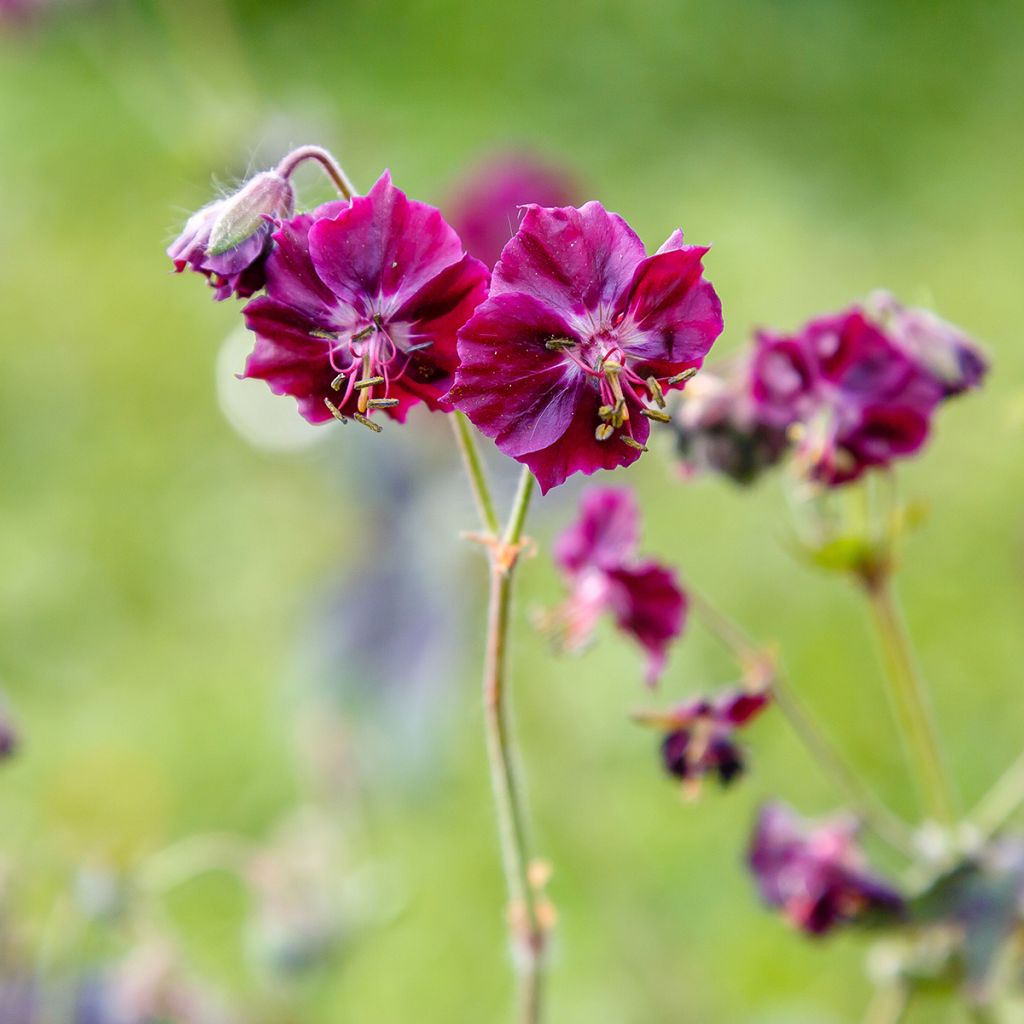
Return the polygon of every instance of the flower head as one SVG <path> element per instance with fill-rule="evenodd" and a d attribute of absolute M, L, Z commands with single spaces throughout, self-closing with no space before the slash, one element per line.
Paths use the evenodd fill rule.
<path fill-rule="evenodd" d="M 189 267 L 207 278 L 219 302 L 233 295 L 247 299 L 265 285 L 265 263 L 272 246 L 271 236 L 276 220 L 291 215 L 294 207 L 294 195 L 290 183 L 275 172 L 263 172 L 255 176 L 233 195 L 207 205 L 190 217 L 182 232 L 166 251 L 178 273 Z"/>
<path fill-rule="evenodd" d="M 631 493 L 623 488 L 590 489 L 582 498 L 579 519 L 556 540 L 554 556 L 570 587 L 570 597 L 548 619 L 558 632 L 565 651 L 580 651 L 590 640 L 601 616 L 611 612 L 619 628 L 634 638 L 648 654 L 647 682 L 654 683 L 663 669 L 670 643 L 683 631 L 686 613 L 686 597 L 672 571 L 652 561 L 637 561 L 636 550 L 639 533 L 639 513 Z"/>
<path fill-rule="evenodd" d="M 980 386 L 989 369 L 987 356 L 963 331 L 945 321 L 929 310 L 903 306 L 891 293 L 879 291 L 869 297 L 868 305 L 873 315 L 901 348 L 937 380 L 945 397 L 950 397 Z"/>
<path fill-rule="evenodd" d="M 576 472 L 591 473 L 633 463 L 645 449 L 651 418 L 665 422 L 664 391 L 681 386 L 700 365 L 723 326 L 718 296 L 703 276 L 704 247 L 684 245 L 681 232 L 675 232 L 655 255 L 647 256 L 643 244 L 624 220 L 593 201 L 578 209 L 528 207 L 516 235 L 506 245 L 494 271 L 489 297 L 459 333 L 460 364 L 450 399 L 506 454 L 530 467 L 545 492 Z"/>
<path fill-rule="evenodd" d="M 264 379 L 275 393 L 294 396 L 305 419 L 315 423 L 352 417 L 379 431 L 370 417 L 379 410 L 403 423 L 410 407 L 421 400 L 431 409 L 440 409 L 457 364 L 456 333 L 486 294 L 487 270 L 479 261 L 465 254 L 458 236 L 435 208 L 407 199 L 385 172 L 367 195 L 333 203 L 285 222 L 273 235 L 276 244 L 266 263 L 266 294 L 251 301 L 244 309 L 247 325 L 256 335 L 256 345 L 245 366 L 245 377 Z"/>
<path fill-rule="evenodd" d="M 889 465 L 895 458 L 916 454 L 928 436 L 931 414 L 944 393 L 937 380 L 856 307 L 837 315 L 814 320 L 793 337 L 762 332 L 758 335 L 752 364 L 752 394 L 763 422 L 789 430 L 798 442 L 798 455 L 813 478 L 833 487 L 858 478 L 868 467 Z"/>
<path fill-rule="evenodd" d="M 715 775 L 724 787 L 729 784 L 745 771 L 746 758 L 734 735 L 737 729 L 745 726 L 762 712 L 772 700 L 769 689 L 753 691 L 734 689 L 714 699 L 700 698 L 687 702 L 664 714 L 638 716 L 640 721 L 664 730 L 661 752 L 664 767 L 669 774 L 679 779 L 688 787 L 697 787 L 704 775 Z"/>
<path fill-rule="evenodd" d="M 546 207 L 564 206 L 574 201 L 575 188 L 567 175 L 524 155 L 510 155 L 491 160 L 479 168 L 462 184 L 457 201 L 453 203 L 452 222 L 468 251 L 490 267 L 495 265 L 505 245 L 515 232 L 525 205 L 531 203 Z"/>
<path fill-rule="evenodd" d="M 790 446 L 786 429 L 763 420 L 750 392 L 750 359 L 742 358 L 701 372 L 678 398 L 672 418 L 679 453 L 687 473 L 707 471 L 719 473 L 742 485 L 750 484 L 763 472 L 780 461 Z"/>
<path fill-rule="evenodd" d="M 871 913 L 890 915 L 901 915 L 904 905 L 902 897 L 894 888 L 867 871 L 864 857 L 856 843 L 857 823 L 848 817 L 842 816 L 811 826 L 785 805 L 774 803 L 764 807 L 758 817 L 748 857 L 748 864 L 757 881 L 762 900 L 769 906 L 779 908 L 793 925 L 810 934 L 823 935 L 841 923 L 860 919 Z"/>

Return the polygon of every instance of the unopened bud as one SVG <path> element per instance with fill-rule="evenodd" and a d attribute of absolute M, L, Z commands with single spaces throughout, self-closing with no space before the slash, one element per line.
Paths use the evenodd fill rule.
<path fill-rule="evenodd" d="M 238 246 L 266 226 L 267 218 L 274 219 L 290 216 L 294 208 L 294 193 L 289 182 L 274 172 L 267 171 L 257 174 L 237 193 L 223 201 L 218 217 L 211 230 L 207 252 L 209 256 L 219 256 Z"/>

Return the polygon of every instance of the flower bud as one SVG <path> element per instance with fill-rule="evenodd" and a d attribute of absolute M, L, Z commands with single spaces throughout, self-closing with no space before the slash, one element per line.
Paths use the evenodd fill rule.
<path fill-rule="evenodd" d="M 263 172 L 255 176 L 239 191 L 220 205 L 219 214 L 211 229 L 206 253 L 212 257 L 220 256 L 237 247 L 266 226 L 267 218 L 274 219 L 290 216 L 294 207 L 294 194 L 289 182 L 273 172 Z"/>
<path fill-rule="evenodd" d="M 244 299 L 265 286 L 264 262 L 273 244 L 271 237 L 274 220 L 292 215 L 295 196 L 289 183 L 275 172 L 264 172 L 257 175 L 232 196 L 208 204 L 191 216 L 181 234 L 167 250 L 177 273 L 189 267 L 207 277 L 218 301 L 234 295 Z"/>

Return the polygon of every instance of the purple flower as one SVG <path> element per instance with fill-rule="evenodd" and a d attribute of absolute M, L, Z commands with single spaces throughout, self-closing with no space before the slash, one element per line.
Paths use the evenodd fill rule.
<path fill-rule="evenodd" d="M 379 431 L 369 417 L 379 410 L 403 423 L 410 407 L 421 400 L 432 410 L 442 408 L 457 364 L 456 333 L 486 294 L 488 271 L 479 261 L 465 254 L 458 236 L 435 208 L 410 200 L 393 185 L 386 171 L 368 194 L 346 203 L 335 203 L 283 223 L 273 237 L 277 244 L 266 262 L 266 293 L 244 307 L 247 324 L 258 338 L 245 366 L 245 377 L 265 379 L 274 393 L 295 396 L 302 416 L 314 423 L 353 417 Z"/>
<path fill-rule="evenodd" d="M 647 256 L 642 242 L 622 218 L 592 201 L 579 209 L 529 206 L 516 235 L 507 243 L 495 268 L 489 296 L 459 334 L 460 364 L 450 398 L 506 454 L 530 467 L 544 493 L 577 471 L 587 474 L 633 463 L 645 449 L 650 418 L 665 421 L 663 391 L 681 386 L 698 366 L 723 328 L 719 298 L 703 276 L 704 247 L 684 245 L 677 230 L 654 256 Z"/>
<path fill-rule="evenodd" d="M 587 490 L 581 502 L 579 519 L 556 540 L 554 556 L 571 590 L 570 596 L 548 620 L 560 633 L 561 644 L 566 651 L 580 651 L 590 640 L 600 616 L 611 612 L 619 628 L 630 635 L 644 648 L 648 655 L 647 682 L 653 684 L 663 670 L 670 643 L 684 630 L 687 599 L 672 571 L 652 561 L 638 562 L 636 556 L 639 528 L 639 512 L 630 491 L 613 487 Z"/>
<path fill-rule="evenodd" d="M 925 309 L 904 307 L 891 293 L 877 292 L 868 298 L 868 306 L 887 332 L 904 351 L 935 378 L 942 389 L 944 397 L 950 397 L 980 386 L 989 368 L 987 356 L 964 332 Z"/>
<path fill-rule="evenodd" d="M 166 251 L 178 273 L 189 267 L 207 277 L 218 302 L 235 295 L 241 298 L 250 297 L 265 286 L 265 263 L 272 246 L 271 232 L 277 219 L 291 215 L 294 205 L 293 191 L 288 181 L 274 172 L 264 172 L 255 176 L 236 194 L 207 205 L 191 216 L 180 235 Z"/>
<path fill-rule="evenodd" d="M 771 701 L 770 690 L 750 691 L 737 689 L 729 691 L 714 700 L 701 698 L 687 702 L 666 714 L 638 716 L 641 721 L 666 730 L 660 751 L 665 769 L 689 787 L 697 787 L 704 776 L 714 774 L 724 787 L 735 780 L 745 769 L 745 755 L 733 736 L 736 730 L 746 725 L 761 713 Z"/>
<path fill-rule="evenodd" d="M 943 395 L 937 380 L 856 308 L 837 315 L 814 320 L 795 336 L 783 336 L 762 332 L 757 336 L 752 365 L 752 392 L 761 420 L 778 428 L 788 428 L 798 442 L 798 454 L 812 477 L 832 487 L 856 479 L 869 467 L 889 465 L 894 459 L 916 453 L 928 436 L 931 414 Z"/>
<path fill-rule="evenodd" d="M 491 268 L 495 265 L 505 245 L 515 232 L 525 205 L 531 203 L 546 207 L 559 207 L 573 203 L 577 190 L 567 175 L 537 162 L 528 156 L 512 155 L 494 159 L 479 167 L 461 186 L 458 198 L 453 204 L 452 223 L 462 239 L 467 250 Z"/>
<path fill-rule="evenodd" d="M 763 472 L 780 461 L 791 446 L 785 428 L 764 421 L 751 394 L 749 358 L 740 358 L 701 372 L 681 395 L 673 413 L 673 424 L 679 452 L 687 474 L 710 471 L 722 474 L 742 485 L 750 484 Z"/>
<path fill-rule="evenodd" d="M 857 824 L 850 817 L 842 816 L 811 826 L 782 803 L 765 805 L 758 817 L 748 857 L 748 864 L 757 881 L 762 900 L 769 906 L 781 909 L 788 921 L 811 935 L 823 935 L 841 923 L 858 920 L 870 914 L 901 915 L 904 908 L 903 898 L 895 889 L 866 870 L 865 859 L 856 842 Z"/>

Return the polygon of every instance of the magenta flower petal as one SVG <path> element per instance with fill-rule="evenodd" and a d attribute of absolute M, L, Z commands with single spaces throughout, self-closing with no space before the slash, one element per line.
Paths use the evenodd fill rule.
<path fill-rule="evenodd" d="M 553 555 L 557 564 L 568 573 L 576 573 L 590 566 L 602 568 L 616 568 L 634 558 L 639 538 L 639 509 L 631 491 L 620 488 L 591 488 L 581 498 L 578 520 L 556 538 Z"/>
<path fill-rule="evenodd" d="M 494 271 L 490 295 L 459 334 L 460 365 L 450 398 L 502 451 L 530 467 L 544 492 L 578 471 L 585 474 L 632 464 L 644 450 L 652 418 L 667 422 L 663 392 L 681 384 L 680 374 L 698 364 L 722 328 L 717 297 L 702 276 L 701 249 L 670 240 L 675 247 L 647 259 L 641 243 L 625 222 L 593 202 L 579 209 L 530 207 L 516 236 L 508 243 Z"/>
<path fill-rule="evenodd" d="M 665 367 L 680 365 L 698 366 L 722 330 L 721 304 L 712 286 L 703 279 L 702 260 L 709 248 L 697 246 L 680 246 L 646 258 L 637 266 L 628 290 L 628 305 L 623 333 L 628 334 L 631 325 L 635 333 L 622 343 L 633 359 L 647 363 L 655 373 Z"/>
<path fill-rule="evenodd" d="M 434 209 L 407 199 L 384 174 L 370 194 L 347 203 L 331 203 L 283 223 L 274 235 L 275 247 L 267 262 L 267 294 L 245 306 L 246 323 L 258 336 L 244 375 L 266 380 L 275 393 L 294 395 L 303 416 L 314 423 L 351 416 L 366 422 L 379 412 L 401 423 L 412 406 L 423 401 L 430 409 L 443 409 L 457 364 L 457 333 L 486 294 L 488 272 L 479 261 L 464 255 L 453 232 Z"/>
<path fill-rule="evenodd" d="M 619 628 L 633 636 L 648 653 L 647 684 L 653 685 L 663 671 L 670 645 L 684 628 L 687 605 L 686 597 L 672 571 L 654 563 L 647 563 L 636 567 L 611 569 L 607 574 L 613 585 L 610 594 L 609 603 Z"/>
<path fill-rule="evenodd" d="M 572 207 L 544 208 L 534 205 L 528 207 L 516 235 L 506 245 L 496 266 L 491 296 L 515 292 L 531 295 L 557 309 L 582 317 L 602 306 L 610 307 L 628 286 L 636 265 L 646 255 L 643 244 L 622 217 L 607 211 L 598 202 L 590 202 L 578 209 Z"/>
<path fill-rule="evenodd" d="M 864 857 L 856 843 L 857 824 L 846 816 L 816 825 L 807 824 L 784 805 L 776 803 L 764 807 L 758 817 L 747 861 L 757 881 L 761 897 L 767 905 L 781 909 L 793 925 L 812 935 L 823 935 L 842 923 L 855 921 L 870 913 L 899 917 L 904 912 L 904 900 L 896 889 L 866 870 Z"/>
<path fill-rule="evenodd" d="M 462 258 L 463 248 L 457 235 L 434 207 L 409 199 L 393 185 L 388 172 L 384 172 L 367 195 L 355 198 L 337 217 L 318 221 L 309 231 L 309 250 L 317 272 L 324 282 L 338 296 L 356 306 L 368 297 L 380 298 L 385 308 L 398 308 L 441 271 Z"/>

